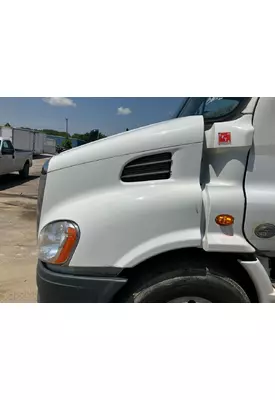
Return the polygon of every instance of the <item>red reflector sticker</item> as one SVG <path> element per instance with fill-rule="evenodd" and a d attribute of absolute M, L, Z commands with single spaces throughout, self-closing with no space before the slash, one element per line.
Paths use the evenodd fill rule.
<path fill-rule="evenodd" d="M 222 132 L 218 134 L 219 138 L 219 144 L 231 144 L 231 133 L 229 132 Z"/>

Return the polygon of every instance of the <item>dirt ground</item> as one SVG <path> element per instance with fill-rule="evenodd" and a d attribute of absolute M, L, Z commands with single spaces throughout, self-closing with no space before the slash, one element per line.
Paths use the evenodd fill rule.
<path fill-rule="evenodd" d="M 36 302 L 36 264 L 37 260 L 36 237 L 36 205 L 40 172 L 43 164 L 47 158 L 43 157 L 33 160 L 33 166 L 30 171 L 29 179 L 22 181 L 17 173 L 12 174 L 5 176 L 0 176 L 0 302 Z"/>

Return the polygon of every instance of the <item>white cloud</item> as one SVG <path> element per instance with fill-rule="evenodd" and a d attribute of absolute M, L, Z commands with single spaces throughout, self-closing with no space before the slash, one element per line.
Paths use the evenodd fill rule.
<path fill-rule="evenodd" d="M 46 98 L 43 98 L 42 100 L 52 106 L 65 107 L 76 107 L 76 103 L 72 100 L 68 98 L 64 97 L 50 97 Z"/>
<path fill-rule="evenodd" d="M 117 110 L 117 114 L 120 115 L 128 115 L 132 113 L 131 109 L 126 107 L 127 108 L 121 107 L 120 106 Z"/>

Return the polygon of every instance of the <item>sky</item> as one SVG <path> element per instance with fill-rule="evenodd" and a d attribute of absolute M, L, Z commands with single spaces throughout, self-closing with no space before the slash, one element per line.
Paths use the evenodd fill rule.
<path fill-rule="evenodd" d="M 102 133 L 109 135 L 125 131 L 126 128 L 131 129 L 171 118 L 177 110 L 182 102 L 183 98 L 89 98 L 68 98 L 64 97 L 38 98 L 2 98 L 0 100 L 0 126 L 8 123 L 15 127 L 27 127 L 35 129 L 52 129 L 61 131 L 65 131 L 65 119 L 68 117 L 69 133 L 84 133 L 98 128 Z"/>

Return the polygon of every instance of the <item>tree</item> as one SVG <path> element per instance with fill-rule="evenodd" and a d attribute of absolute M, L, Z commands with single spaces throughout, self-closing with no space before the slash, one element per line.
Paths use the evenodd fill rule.
<path fill-rule="evenodd" d="M 43 129 L 39 131 L 46 134 L 46 135 L 61 136 L 65 138 L 67 138 L 67 136 L 68 136 L 66 132 L 62 132 L 50 129 Z"/>
<path fill-rule="evenodd" d="M 70 139 L 69 138 L 65 138 L 62 143 L 62 147 L 67 150 L 71 149 L 72 147 L 72 143 Z"/>
<path fill-rule="evenodd" d="M 129 131 L 128 127 L 127 129 L 126 127 L 126 131 Z"/>
<path fill-rule="evenodd" d="M 85 141 L 87 144 L 90 140 L 89 133 L 81 134 L 76 133 L 72 135 L 72 138 L 74 138 Z"/>
<path fill-rule="evenodd" d="M 91 131 L 84 134 L 78 134 L 76 133 L 72 135 L 72 137 L 77 139 L 85 141 L 87 143 L 102 139 L 106 137 L 106 136 L 97 129 L 93 129 L 95 130 L 91 130 Z"/>
<path fill-rule="evenodd" d="M 95 130 L 91 130 L 89 134 L 89 142 L 92 142 L 97 140 L 100 139 L 100 135 L 101 135 L 98 129 L 93 129 Z"/>
<path fill-rule="evenodd" d="M 78 133 L 74 133 L 72 136 L 68 136 L 67 132 L 62 131 L 58 131 L 53 129 L 36 129 L 35 131 L 43 133 L 50 136 L 57 136 L 62 137 L 64 138 L 63 143 L 65 144 L 66 148 L 67 149 L 72 148 L 71 138 L 73 138 L 81 140 L 87 143 L 102 139 L 107 137 L 106 135 L 101 132 L 97 129 L 94 129 L 89 132 L 87 132 L 83 134 Z M 10 123 L 6 123 L 4 127 L 11 127 Z M 32 128 L 25 127 L 21 127 L 21 129 L 27 129 L 32 130 Z"/>
<path fill-rule="evenodd" d="M 8 123 L 7 123 L 3 126 L 7 127 L 11 127 L 12 126 Z"/>

